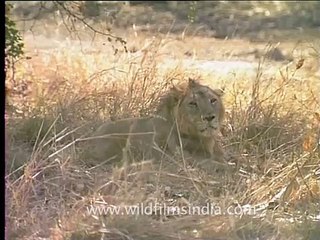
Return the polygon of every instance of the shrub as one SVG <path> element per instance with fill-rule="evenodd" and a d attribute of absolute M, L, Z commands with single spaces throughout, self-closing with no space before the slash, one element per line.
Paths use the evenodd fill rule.
<path fill-rule="evenodd" d="M 5 19 L 5 55 L 6 69 L 7 69 L 12 66 L 12 64 L 20 58 L 24 53 L 23 49 L 24 45 L 22 38 L 18 30 L 17 30 L 15 22 L 11 19 L 10 18 L 10 11 L 13 7 L 11 3 L 6 3 L 5 8 L 6 6 Z"/>

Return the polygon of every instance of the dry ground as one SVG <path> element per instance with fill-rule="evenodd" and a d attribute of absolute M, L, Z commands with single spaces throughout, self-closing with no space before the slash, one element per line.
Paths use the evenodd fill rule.
<path fill-rule="evenodd" d="M 80 28 L 80 40 L 67 34 L 63 26 L 41 20 L 31 30 L 24 32 L 27 59 L 20 60 L 8 74 L 6 84 L 9 90 L 6 110 L 8 151 L 6 183 L 7 229 L 9 239 L 234 239 L 318 239 L 320 226 L 319 212 L 320 190 L 319 176 L 320 100 L 319 58 L 320 44 L 318 38 L 302 36 L 275 38 L 272 43 L 264 41 L 254 42 L 247 39 L 223 39 L 179 33 L 160 33 L 144 31 L 128 26 L 126 30 L 118 28 L 116 32 L 127 40 L 127 54 L 119 43 L 110 44 L 104 37 L 98 35 L 92 40 L 92 34 L 88 29 Z M 86 136 L 104 120 L 135 116 L 139 117 L 151 113 L 160 95 L 170 87 L 171 82 L 183 81 L 191 76 L 198 78 L 209 86 L 225 88 L 224 100 L 227 110 L 224 132 L 225 148 L 239 158 L 239 168 L 235 174 L 210 172 L 195 168 L 181 159 L 158 163 L 144 159 L 132 164 L 124 162 L 114 166 L 106 164 L 90 167 L 90 159 L 81 159 L 81 144 L 77 140 Z M 250 207 L 255 213 L 203 215 L 195 214 L 178 215 L 153 213 L 149 215 L 110 215 L 88 214 L 87 206 L 118 206 L 141 204 L 166 204 L 170 206 L 205 206 L 209 202 L 225 210 L 229 207 Z M 285 56 L 282 61 L 269 54 L 277 47 Z"/>

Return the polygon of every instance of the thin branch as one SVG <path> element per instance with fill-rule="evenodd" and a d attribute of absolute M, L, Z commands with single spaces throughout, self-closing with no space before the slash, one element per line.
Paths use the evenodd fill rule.
<path fill-rule="evenodd" d="M 117 40 L 115 41 L 119 41 L 123 44 L 127 44 L 125 43 L 127 42 L 120 37 L 114 35 L 110 33 L 106 33 L 99 30 L 90 25 L 85 19 L 77 15 L 71 11 L 65 6 L 64 2 L 58 1 L 52 1 L 59 6 L 65 11 L 67 12 L 69 16 L 73 17 L 74 19 L 78 20 L 82 23 L 92 31 L 101 35 L 107 36 L 113 38 Z"/>

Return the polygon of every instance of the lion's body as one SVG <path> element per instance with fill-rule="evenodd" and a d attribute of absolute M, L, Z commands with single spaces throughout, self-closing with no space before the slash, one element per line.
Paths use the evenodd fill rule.
<path fill-rule="evenodd" d="M 157 109 L 156 116 L 152 117 L 127 119 L 113 122 L 108 122 L 104 124 L 95 132 L 94 136 L 100 137 L 94 140 L 90 150 L 91 156 L 100 161 L 115 160 L 121 160 L 126 153 L 128 157 L 141 158 L 161 158 L 164 153 L 171 155 L 175 154 L 182 147 L 183 151 L 188 154 L 213 158 L 219 161 L 223 153 L 218 136 L 220 128 L 224 115 L 224 108 L 219 90 L 213 90 L 208 87 L 191 80 L 188 85 L 171 89 L 163 98 Z"/>
<path fill-rule="evenodd" d="M 90 151 L 92 157 L 98 160 L 120 160 L 123 158 L 123 154 L 126 150 L 129 157 L 142 158 L 150 158 L 154 157 L 158 158 L 161 153 L 157 147 L 158 146 L 165 151 L 166 144 L 169 152 L 176 141 L 174 131 L 168 124 L 165 119 L 158 117 L 149 117 L 145 118 L 141 118 L 125 119 L 113 122 L 108 122 L 99 127 L 94 135 L 100 137 L 96 139 L 91 146 L 92 148 Z"/>

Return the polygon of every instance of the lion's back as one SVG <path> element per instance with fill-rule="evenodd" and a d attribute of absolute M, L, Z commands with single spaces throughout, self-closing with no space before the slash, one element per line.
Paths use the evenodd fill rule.
<path fill-rule="evenodd" d="M 88 150 L 89 154 L 87 156 L 94 160 L 96 160 L 100 162 L 109 159 L 113 159 L 116 161 L 122 160 L 122 153 L 124 148 L 126 147 L 130 148 L 130 151 L 133 152 L 137 149 L 140 152 L 146 152 L 151 151 L 154 139 L 156 127 L 154 126 L 154 122 L 152 118 L 129 118 L 131 119 L 126 119 L 114 121 L 110 121 L 103 124 L 92 134 L 92 137 L 89 143 Z"/>

